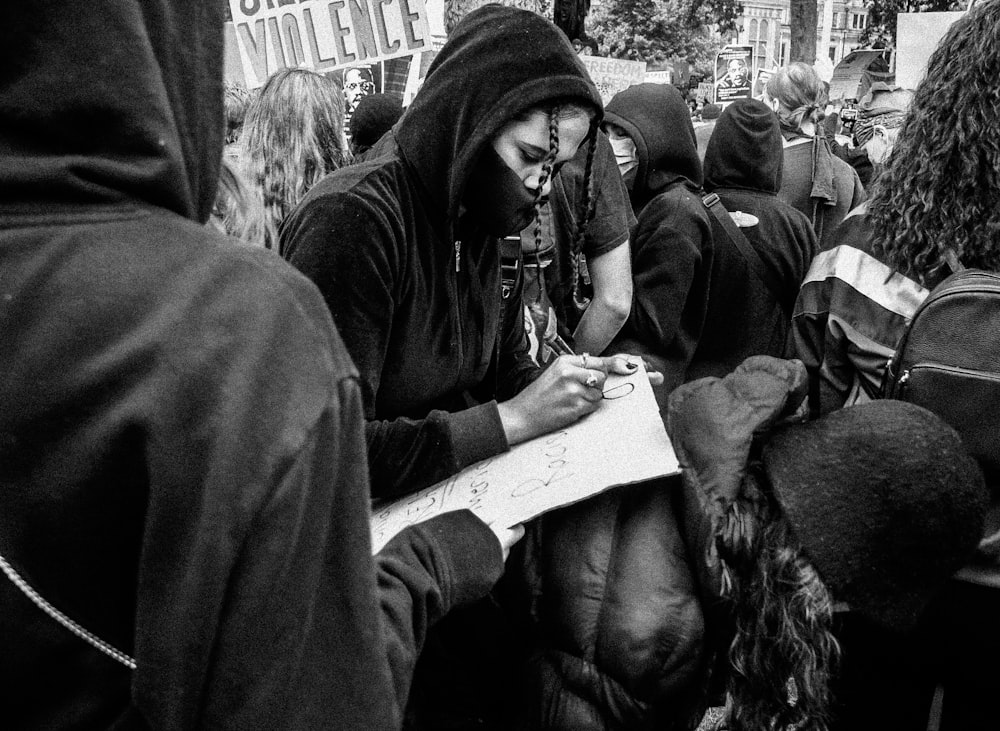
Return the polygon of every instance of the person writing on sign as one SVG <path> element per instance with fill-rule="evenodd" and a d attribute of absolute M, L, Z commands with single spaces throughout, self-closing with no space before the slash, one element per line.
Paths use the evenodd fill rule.
<path fill-rule="evenodd" d="M 148 728 L 167 729 L 390 729 L 400 727 L 416 658 L 429 626 L 453 607 L 485 595 L 502 571 L 502 552 L 517 534 L 495 533 L 467 510 L 409 529 L 372 557 L 361 395 L 355 370 L 315 286 L 271 252 L 240 245 L 206 224 L 217 188 L 223 145 L 223 4 L 161 0 L 94 0 L 68 9 L 59 3 L 3 5 L 0 106 L 0 373 L 0 675 L 6 729 Z"/>
<path fill-rule="evenodd" d="M 550 190 L 552 176 L 585 145 L 588 150 L 584 190 L 590 190 L 594 137 L 601 106 L 599 94 L 569 44 L 554 25 L 530 13 L 490 6 L 467 15 L 434 60 L 421 89 L 375 160 L 334 172 L 316 186 L 287 220 L 281 232 L 283 256 L 319 285 L 360 374 L 365 403 L 373 498 L 409 494 L 518 443 L 569 424 L 597 408 L 607 372 L 628 373 L 636 368 L 625 359 L 564 355 L 542 372 L 528 355 L 521 303 L 521 276 L 512 290 L 501 292 L 499 237 L 515 235 L 530 222 Z"/>
<path fill-rule="evenodd" d="M 416 97 L 372 160 L 336 171 L 318 184 L 286 221 L 281 233 L 284 255 L 320 287 L 358 371 L 365 405 L 372 498 L 410 494 L 533 437 L 567 426 L 598 408 L 607 373 L 631 374 L 639 366 L 622 357 L 562 355 L 543 371 L 529 357 L 524 326 L 520 271 L 509 290 L 501 290 L 500 238 L 517 235 L 533 218 L 551 189 L 551 177 L 583 147 L 587 150 L 583 190 L 589 190 L 596 129 L 602 107 L 599 93 L 563 33 L 552 22 L 528 11 L 488 4 L 462 19 L 434 60 Z M 417 728 L 442 728 L 448 723 L 475 723 L 503 703 L 503 690 L 518 674 L 507 661 L 523 638 L 494 602 L 480 602 L 437 626 L 424 654 L 410 710 Z"/>

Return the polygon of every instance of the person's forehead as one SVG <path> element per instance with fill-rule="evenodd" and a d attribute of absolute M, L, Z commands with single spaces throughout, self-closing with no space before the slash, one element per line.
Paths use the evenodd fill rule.
<path fill-rule="evenodd" d="M 509 133 L 518 141 L 547 149 L 549 144 L 549 115 L 543 111 L 535 110 L 527 119 L 516 122 L 510 126 Z M 589 118 L 583 114 L 575 114 L 568 116 L 557 118 L 557 127 L 561 151 L 559 157 L 563 157 L 563 151 L 567 150 L 572 146 L 578 146 L 588 134 L 590 123 Z"/>

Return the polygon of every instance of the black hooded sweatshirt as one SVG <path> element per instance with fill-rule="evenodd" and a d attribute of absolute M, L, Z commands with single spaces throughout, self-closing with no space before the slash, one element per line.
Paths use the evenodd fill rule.
<path fill-rule="evenodd" d="M 568 41 L 554 25 L 530 12 L 490 5 L 468 14 L 436 57 L 417 96 L 394 128 L 394 144 L 387 144 L 377 160 L 335 171 L 315 186 L 281 227 L 282 254 L 319 286 L 360 374 L 365 404 L 373 498 L 405 494 L 448 477 L 465 466 L 508 449 L 496 402 L 519 393 L 539 373 L 528 353 L 521 306 L 521 281 L 505 300 L 501 296 L 499 243 L 467 215 L 459 216 L 465 184 L 483 149 L 506 122 L 544 101 L 561 97 L 600 111 L 600 96 Z"/>
<path fill-rule="evenodd" d="M 360 392 L 354 369 L 313 284 L 270 252 L 244 247 L 204 226 L 213 201 L 223 145 L 223 4 L 214 2 L 91 0 L 85 3 L 5 3 L 0 6 L 0 554 L 56 608 L 136 660 L 133 672 L 61 627 L 0 574 L 0 679 L 4 727 L 15 729 L 290 729 L 399 727 L 412 671 L 426 628 L 455 604 L 484 595 L 503 569 L 499 545 L 487 527 L 466 511 L 403 532 L 373 560 Z"/>
<path fill-rule="evenodd" d="M 719 119 L 707 147 L 704 167 L 706 191 L 717 194 L 725 208 L 740 220 L 742 232 L 781 287 L 777 298 L 755 274 L 723 227 L 713 218 L 714 250 L 708 310 L 704 330 L 688 373 L 688 380 L 708 376 L 725 376 L 751 355 L 785 356 L 792 309 L 801 283 L 818 245 L 808 218 L 776 196 L 781 186 L 783 155 L 781 133 L 777 118 L 763 102 L 747 99 L 729 104 Z"/>
<path fill-rule="evenodd" d="M 679 91 L 671 85 L 643 83 L 619 92 L 606 107 L 605 120 L 624 129 L 636 144 L 638 161 L 630 192 L 638 223 L 631 238 L 634 291 L 631 313 L 611 350 L 645 353 L 664 376 L 664 384 L 655 390 L 662 405 L 664 396 L 682 382 L 701 334 L 707 306 L 713 245 L 711 227 L 701 199 L 702 170 L 689 109 Z"/>

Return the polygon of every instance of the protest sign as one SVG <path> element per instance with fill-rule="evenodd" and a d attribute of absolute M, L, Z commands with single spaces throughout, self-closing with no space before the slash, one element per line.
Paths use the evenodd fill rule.
<path fill-rule="evenodd" d="M 907 89 L 915 89 L 925 74 L 928 60 L 940 41 L 953 23 L 964 15 L 964 11 L 946 12 L 900 13 L 897 16 L 897 40 L 895 82 L 897 86 Z"/>
<path fill-rule="evenodd" d="M 672 84 L 673 82 L 673 71 L 669 70 L 662 70 L 660 71 L 646 71 L 644 77 L 645 82 L 653 83 Z"/>
<path fill-rule="evenodd" d="M 395 535 L 406 527 L 449 511 L 470 509 L 487 523 L 508 527 L 527 521 L 549 510 L 579 501 L 613 487 L 639 482 L 679 472 L 679 465 L 663 425 L 646 373 L 641 366 L 631 376 L 609 376 L 604 388 L 605 398 L 597 410 L 573 425 L 516 446 L 508 452 L 483 461 L 436 485 L 376 509 L 372 518 L 373 552 L 377 552 Z"/>
<path fill-rule="evenodd" d="M 753 48 L 749 46 L 727 45 L 716 55 L 715 76 L 715 103 L 724 104 L 738 99 L 751 98 L 751 84 L 750 71 Z"/>
<path fill-rule="evenodd" d="M 587 55 L 580 55 L 580 59 L 584 64 L 591 78 L 597 87 L 605 105 L 619 92 L 635 84 L 644 83 L 646 72 L 646 62 L 625 60 Z"/>
<path fill-rule="evenodd" d="M 705 103 L 713 103 L 715 99 L 714 90 L 715 90 L 715 86 L 713 82 L 699 82 L 696 91 L 696 100 Z"/>
<path fill-rule="evenodd" d="M 849 54 L 834 68 L 832 78 L 830 79 L 829 98 L 831 102 L 839 100 L 860 99 L 871 84 L 869 68 L 883 57 L 885 50 L 880 49 L 854 51 Z"/>
<path fill-rule="evenodd" d="M 250 88 L 260 87 L 275 70 L 288 67 L 302 67 L 324 72 L 355 65 L 368 64 L 431 49 L 431 37 L 424 0 L 230 0 L 236 43 L 246 84 Z"/>
<path fill-rule="evenodd" d="M 756 99 L 761 99 L 764 93 L 767 83 L 777 71 L 777 67 L 769 69 L 763 68 L 758 68 L 754 80 L 752 88 L 752 96 Z"/>

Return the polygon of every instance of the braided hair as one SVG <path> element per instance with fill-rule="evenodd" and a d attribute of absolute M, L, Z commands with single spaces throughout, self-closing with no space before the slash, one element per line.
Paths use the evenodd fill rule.
<path fill-rule="evenodd" d="M 586 309 L 590 302 L 589 298 L 582 295 L 580 285 L 580 267 L 583 256 L 582 251 L 587 227 L 594 214 L 596 199 L 594 192 L 593 175 L 593 165 L 596 148 L 596 126 L 592 126 L 591 130 L 588 134 L 588 145 L 584 176 L 584 190 L 571 247 L 570 255 L 572 274 L 572 284 L 573 300 L 577 308 L 582 311 Z"/>
<path fill-rule="evenodd" d="M 587 227 L 594 214 L 596 196 L 593 191 L 593 162 L 595 157 L 597 124 L 592 122 L 584 143 L 588 145 L 584 176 L 583 195 L 572 233 L 570 252 L 573 298 L 578 308 L 584 310 L 589 304 L 589 300 L 580 291 L 580 270 L 584 240 Z M 535 212 L 533 229 L 535 265 L 540 268 L 540 252 L 543 247 L 541 213 L 545 200 L 542 192 L 546 184 L 556 173 L 554 163 L 560 148 L 558 128 L 560 119 L 577 113 L 582 109 L 577 103 L 557 101 L 541 109 L 548 115 L 549 148 L 543 161 L 534 202 Z M 529 116 L 536 109 L 529 109 L 518 118 Z"/>

